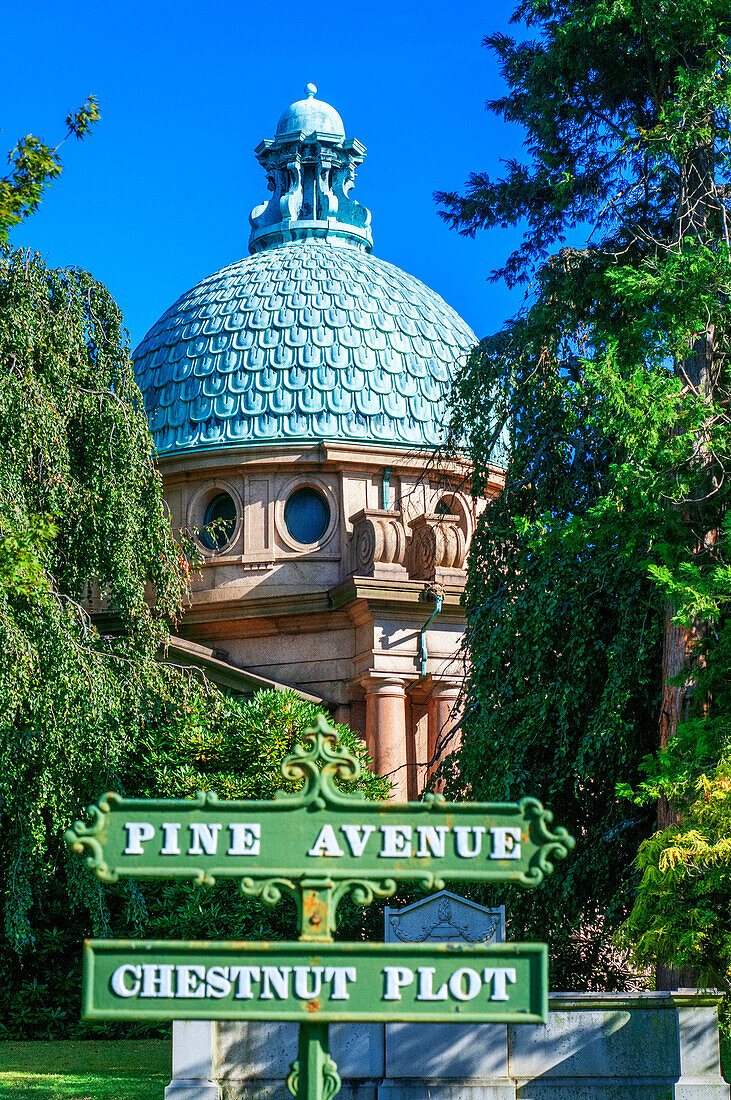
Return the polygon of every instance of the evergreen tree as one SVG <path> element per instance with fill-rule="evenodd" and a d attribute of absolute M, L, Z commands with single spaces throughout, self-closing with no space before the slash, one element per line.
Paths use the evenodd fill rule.
<path fill-rule="evenodd" d="M 443 216 L 464 234 L 511 224 L 524 226 L 523 241 L 492 277 L 527 285 L 526 307 L 501 332 L 482 343 L 458 381 L 454 398 L 454 433 L 469 441 L 478 493 L 507 438 L 509 457 L 505 492 L 488 506 L 472 545 L 468 591 L 471 671 L 469 716 L 454 789 L 466 781 L 479 797 L 541 796 L 577 833 L 578 851 L 536 898 L 512 898 L 514 932 L 550 931 L 557 963 L 554 986 L 621 985 L 624 963 L 608 945 L 609 936 L 627 915 L 636 889 L 635 855 L 654 823 L 648 785 L 634 802 L 616 797 L 616 783 L 636 784 L 642 760 L 659 745 L 681 754 L 689 783 L 707 774 L 680 722 L 726 720 L 726 698 L 711 688 L 728 648 L 726 625 L 728 538 L 724 528 L 731 443 L 728 420 L 731 263 L 729 256 L 729 108 L 731 104 L 731 10 L 723 0 L 524 0 L 513 16 L 528 27 L 527 39 L 490 34 L 485 43 L 498 56 L 508 91 L 488 108 L 526 129 L 525 160 L 508 162 L 503 178 L 473 175 L 463 195 L 439 194 Z M 645 924 L 638 961 L 707 962 L 698 941 L 679 951 L 666 905 L 662 936 Z M 683 797 L 678 759 L 671 778 L 654 786 L 666 799 L 659 824 L 675 829 Z M 662 919 L 648 899 L 644 919 Z M 725 750 L 716 725 L 716 763 Z M 669 774 L 669 761 L 645 767 Z"/>

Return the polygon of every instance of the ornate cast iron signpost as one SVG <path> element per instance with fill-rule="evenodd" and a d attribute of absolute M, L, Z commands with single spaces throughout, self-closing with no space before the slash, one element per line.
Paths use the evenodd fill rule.
<path fill-rule="evenodd" d="M 394 894 L 398 882 L 417 882 L 426 890 L 443 889 L 445 881 L 503 881 L 535 888 L 553 868 L 551 860 L 565 857 L 575 842 L 563 828 L 550 829 L 551 813 L 530 797 L 513 804 L 447 803 L 441 795 L 429 795 L 421 803 L 372 803 L 339 787 L 358 778 L 359 767 L 322 716 L 305 740 L 281 765 L 285 780 L 304 783 L 295 793 L 279 792 L 273 801 L 220 801 L 210 792 L 185 800 L 125 799 L 111 792 L 89 808 L 91 823 L 77 822 L 65 837 L 75 851 L 88 851 L 87 864 L 103 882 L 126 877 L 184 878 L 210 886 L 220 877 L 239 878 L 243 892 L 275 905 L 286 890 L 294 896 L 298 909 L 300 943 L 257 943 L 86 941 L 84 957 L 84 1017 L 94 1019 L 259 1019 L 300 1021 L 299 1051 L 287 1083 L 296 1100 L 330 1100 L 341 1084 L 327 1045 L 329 1021 L 545 1022 L 547 1011 L 547 950 L 544 944 L 335 944 L 332 938 L 338 901 L 348 892 L 358 905 Z"/>

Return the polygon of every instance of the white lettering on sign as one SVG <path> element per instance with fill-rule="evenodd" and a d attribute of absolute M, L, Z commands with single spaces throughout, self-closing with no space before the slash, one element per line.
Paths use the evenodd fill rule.
<path fill-rule="evenodd" d="M 178 840 L 178 833 L 181 827 L 181 822 L 166 822 L 162 826 L 164 841 L 160 855 L 180 855 L 180 850 Z"/>
<path fill-rule="evenodd" d="M 445 1001 L 450 996 L 455 1000 L 462 1002 L 475 999 L 483 989 L 491 989 L 488 999 L 492 1001 L 508 1001 L 507 984 L 515 984 L 517 977 L 515 968 L 511 967 L 484 968 L 482 975 L 472 968 L 464 967 L 453 971 L 448 980 L 435 991 L 433 987 L 436 967 L 419 967 L 416 1000 L 423 1001 Z M 386 1001 L 402 1000 L 401 990 L 414 984 L 414 971 L 407 967 L 385 966 L 383 970 L 384 980 L 384 991 L 382 999 Z"/>
<path fill-rule="evenodd" d="M 490 831 L 492 838 L 491 859 L 519 859 L 521 855 L 521 831 L 519 827 L 492 827 Z"/>
<path fill-rule="evenodd" d="M 332 982 L 331 1000 L 345 1000 L 349 999 L 349 994 L 347 990 L 347 985 L 348 981 L 355 982 L 357 978 L 357 971 L 355 967 L 350 966 L 346 967 L 327 967 L 325 973 L 325 982 Z"/>
<path fill-rule="evenodd" d="M 482 840 L 482 836 L 486 831 L 486 827 L 482 826 L 454 826 L 456 852 L 458 856 L 466 858 L 473 858 L 479 855 L 481 851 Z M 472 834 L 472 847 L 470 847 L 470 834 Z"/>
<path fill-rule="evenodd" d="M 417 1000 L 428 1001 L 442 1001 L 448 999 L 448 992 L 446 982 L 441 985 L 438 990 L 434 991 L 433 986 L 434 976 L 436 972 L 436 968 L 432 967 L 419 967 L 418 972 L 419 976 Z"/>
<path fill-rule="evenodd" d="M 313 998 L 320 997 L 322 988 L 322 977 L 324 968 L 321 966 L 293 966 L 294 980 L 294 995 L 303 1000 L 309 1000 Z M 311 990 L 309 979 L 311 975 L 314 978 Z"/>
<path fill-rule="evenodd" d="M 124 855 L 141 855 L 145 853 L 141 843 L 151 840 L 155 835 L 155 828 L 151 823 L 145 822 L 131 822 L 125 824 L 124 828 L 127 832 L 127 845 L 124 850 Z"/>
<path fill-rule="evenodd" d="M 412 830 L 411 826 L 401 825 L 383 825 L 380 830 L 383 835 L 383 843 L 380 856 L 388 858 L 398 858 L 402 856 L 411 856 L 412 852 L 411 845 Z"/>
<path fill-rule="evenodd" d="M 445 854 L 446 835 L 448 831 L 448 826 L 417 826 L 417 831 L 419 839 L 418 849 L 415 853 L 417 857 L 425 857 L 432 855 L 437 858 L 443 858 Z"/>
<path fill-rule="evenodd" d="M 157 965 L 149 964 L 142 964 L 142 988 L 140 994 L 140 998 L 169 997 L 173 995 L 172 988 L 172 982 L 174 966 L 170 964 Z"/>
<path fill-rule="evenodd" d="M 206 967 L 202 965 L 178 965 L 176 969 L 177 977 L 177 985 L 176 996 L 180 998 L 205 998 L 205 985 Z"/>
<path fill-rule="evenodd" d="M 257 966 L 236 966 L 230 968 L 230 980 L 237 983 L 234 995 L 235 999 L 252 999 L 254 995 L 252 988 L 252 981 L 260 981 L 261 973 L 261 968 Z"/>
<path fill-rule="evenodd" d="M 228 974 L 230 969 L 225 967 L 214 966 L 209 968 L 206 973 L 206 998 L 220 999 L 231 995 L 232 984 Z"/>
<path fill-rule="evenodd" d="M 449 991 L 455 999 L 462 1001 L 472 1000 L 480 993 L 482 982 L 480 975 L 473 969 L 466 967 L 457 970 L 450 976 L 448 984 Z"/>
<path fill-rule="evenodd" d="M 515 968 L 486 968 L 483 972 L 483 976 L 486 983 L 492 982 L 493 990 L 489 1000 L 496 1001 L 508 1001 L 507 983 L 515 984 L 517 979 Z"/>
<path fill-rule="evenodd" d="M 291 973 L 292 967 L 288 966 L 277 967 L 264 965 L 261 969 L 262 975 L 261 981 L 262 989 L 260 996 L 261 1000 L 275 999 L 275 995 L 279 999 L 286 999 L 289 994 L 289 977 Z"/>
<path fill-rule="evenodd" d="M 401 989 L 414 983 L 414 973 L 410 968 L 404 967 L 399 967 L 385 966 L 383 969 L 385 980 L 385 987 L 383 1000 L 401 1000 Z"/>
<path fill-rule="evenodd" d="M 261 827 L 260 823 L 232 823 L 228 826 L 231 833 L 231 842 L 227 852 L 228 855 L 260 855 L 260 849 Z"/>
<path fill-rule="evenodd" d="M 211 823 L 191 822 L 190 827 L 192 843 L 188 850 L 188 855 L 215 855 L 217 851 L 218 834 L 222 827 L 221 823 Z"/>
<path fill-rule="evenodd" d="M 355 824 L 346 824 L 341 826 L 341 830 L 345 835 L 351 850 L 353 856 L 357 858 L 363 855 L 368 839 L 375 830 L 376 826 L 368 824 L 363 826 Z"/>
<path fill-rule="evenodd" d="M 191 964 L 122 964 L 113 971 L 109 986 L 118 997 L 127 998 L 220 999 L 233 995 L 234 999 L 249 1000 L 285 1000 L 292 997 L 302 1001 L 310 1001 L 322 995 L 324 986 L 330 986 L 329 1000 L 350 1000 L 348 985 L 357 981 L 357 968 L 353 966 L 210 966 Z"/>
<path fill-rule="evenodd" d="M 129 997 L 138 996 L 140 989 L 142 967 L 138 965 L 124 964 L 116 969 L 112 975 L 110 984 L 113 991 L 119 997 Z M 125 981 L 127 975 L 132 975 L 136 981 L 130 988 Z"/>
<path fill-rule="evenodd" d="M 256 856 L 260 854 L 261 822 L 232 822 L 225 826 L 229 834 L 229 844 L 226 854 L 234 856 Z M 187 825 L 189 832 L 187 855 L 216 855 L 218 851 L 219 835 L 224 827 L 222 822 L 192 822 Z M 145 845 L 156 837 L 156 827 L 148 822 L 125 822 L 127 841 L 123 855 L 145 855 Z M 180 831 L 183 826 L 182 822 L 163 822 L 160 828 L 162 843 L 158 853 L 162 856 L 178 856 L 182 854 Z"/>
<path fill-rule="evenodd" d="M 306 855 L 315 858 L 338 859 L 350 856 L 358 860 L 368 853 L 388 859 L 444 859 L 453 854 L 462 859 L 520 860 L 523 855 L 521 826 L 449 825 L 430 825 L 346 823 L 341 825 L 323 824 Z M 261 855 L 262 822 L 166 821 L 157 826 L 147 821 L 129 821 L 124 823 L 126 834 L 125 856 L 138 856 L 156 853 L 163 857 L 225 855 L 231 857 L 257 857 Z"/>
<path fill-rule="evenodd" d="M 330 857 L 344 856 L 345 854 L 342 848 L 338 845 L 332 825 L 327 824 L 323 826 L 314 845 L 307 853 L 308 856 L 317 856 L 322 855 Z"/>

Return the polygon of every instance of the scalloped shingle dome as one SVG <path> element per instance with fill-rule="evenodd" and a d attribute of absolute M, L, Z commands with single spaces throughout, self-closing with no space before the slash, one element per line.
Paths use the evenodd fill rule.
<path fill-rule="evenodd" d="M 296 102 L 282 117 L 274 140 L 264 140 L 255 151 L 271 182 L 273 197 L 252 211 L 251 256 L 205 279 L 179 299 L 152 328 L 134 353 L 136 373 L 159 455 L 268 442 L 336 440 L 432 448 L 443 441 L 445 401 L 455 371 L 477 341 L 470 329 L 435 292 L 394 266 L 371 256 L 370 212 L 350 197 L 355 171 L 365 157 L 365 146 L 341 133 L 289 131 L 286 120 L 293 110 L 337 112 L 314 97 L 314 85 L 306 86 L 307 99 Z"/>
<path fill-rule="evenodd" d="M 307 239 L 262 251 L 210 276 L 180 298 L 153 327 L 135 353 L 138 382 L 143 393 L 158 453 L 279 440 L 345 440 L 433 447 L 442 441 L 445 398 L 456 367 L 477 341 L 470 329 L 444 301 L 417 279 L 361 250 Z"/>

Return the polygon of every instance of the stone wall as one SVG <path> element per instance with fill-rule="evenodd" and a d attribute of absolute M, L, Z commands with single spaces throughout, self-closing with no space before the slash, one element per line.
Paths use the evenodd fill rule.
<path fill-rule="evenodd" d="M 526 1025 L 332 1025 L 331 1051 L 343 1079 L 342 1100 L 558 1100 L 729 1100 L 729 1087 L 720 1076 L 717 1007 L 719 998 L 687 991 L 668 993 L 607 994 L 552 994 L 548 1022 L 546 1026 Z M 283 1081 L 296 1054 L 297 1041 L 295 1024 L 174 1023 L 173 1078 L 164 1100 L 264 1100 L 289 1097 Z"/>

